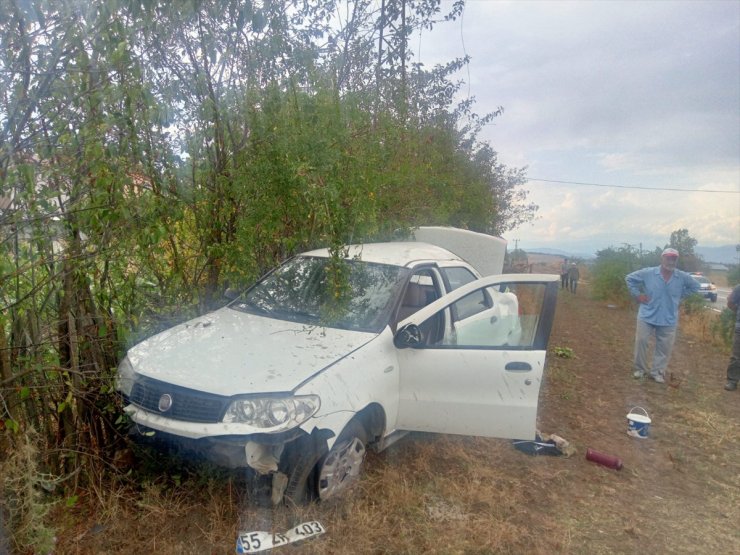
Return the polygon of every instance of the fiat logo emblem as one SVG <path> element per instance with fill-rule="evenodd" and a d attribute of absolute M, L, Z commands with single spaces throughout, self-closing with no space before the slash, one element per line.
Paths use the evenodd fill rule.
<path fill-rule="evenodd" d="M 160 398 L 158 404 L 158 408 L 160 412 L 164 412 L 168 411 L 171 407 L 173 403 L 173 400 L 170 394 L 163 394 Z"/>

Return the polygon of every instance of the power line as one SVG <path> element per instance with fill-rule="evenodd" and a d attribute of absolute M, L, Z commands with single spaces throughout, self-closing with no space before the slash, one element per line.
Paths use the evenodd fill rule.
<path fill-rule="evenodd" d="M 736 191 L 724 190 L 713 190 L 691 189 L 659 187 L 628 186 L 624 185 L 602 184 L 585 182 L 581 182 L 535 178 L 528 177 L 527 181 L 533 181 L 553 183 L 577 185 L 598 187 L 611 188 L 634 189 L 654 191 L 694 192 L 709 193 L 740 194 L 740 190 Z"/>

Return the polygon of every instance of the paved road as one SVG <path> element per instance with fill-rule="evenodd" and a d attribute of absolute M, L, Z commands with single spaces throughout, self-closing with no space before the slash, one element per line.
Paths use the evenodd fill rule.
<path fill-rule="evenodd" d="M 721 312 L 727 305 L 727 299 L 732 290 L 731 288 L 725 287 L 717 287 L 717 299 L 716 303 L 709 303 L 714 311 Z"/>

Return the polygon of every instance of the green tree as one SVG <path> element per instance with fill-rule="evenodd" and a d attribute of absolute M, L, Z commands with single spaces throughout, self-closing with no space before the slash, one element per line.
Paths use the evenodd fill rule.
<path fill-rule="evenodd" d="M 702 265 L 701 257 L 696 254 L 694 249 L 697 244 L 697 240 L 690 236 L 688 229 L 682 228 L 671 233 L 669 242 L 665 247 L 671 247 L 677 250 L 680 254 L 678 262 L 678 267 L 686 271 L 695 272 L 700 270 Z"/>
<path fill-rule="evenodd" d="M 348 242 L 390 236 L 395 230 L 421 224 L 453 225 L 499 234 L 531 218 L 537 208 L 526 200 L 524 170 L 505 167 L 489 145 L 478 140 L 479 131 L 501 111 L 481 116 L 474 113 L 472 100 L 455 103 L 460 85 L 450 77 L 468 61 L 461 58 L 433 68 L 404 64 L 413 58 L 406 44 L 410 31 L 430 30 L 438 19 L 457 17 L 463 4 L 440 16 L 438 1 L 409 2 L 392 59 L 375 55 L 382 30 L 387 28 L 369 0 L 346 4 L 351 13 L 338 26 L 333 19 L 339 5 L 333 0 L 310 2 L 215 0 L 185 3 L 121 0 L 0 0 L 0 387 L 0 460 L 19 443 L 13 434 L 39 433 L 38 468 L 45 473 L 74 475 L 78 482 L 101 477 L 121 441 L 118 399 L 112 394 L 114 367 L 127 342 L 215 305 L 225 285 L 250 281 L 272 265 L 306 247 L 328 245 L 337 259 Z"/>
<path fill-rule="evenodd" d="M 632 246 L 626 244 L 621 247 L 611 247 L 596 252 L 596 259 L 591 270 L 591 293 L 594 298 L 602 300 L 607 300 L 624 305 L 630 304 L 630 296 L 626 286 L 625 276 L 643 266 L 643 259 L 642 254 Z"/>

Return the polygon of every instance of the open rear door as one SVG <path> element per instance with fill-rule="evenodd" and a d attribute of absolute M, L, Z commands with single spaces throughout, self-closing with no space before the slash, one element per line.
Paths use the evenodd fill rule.
<path fill-rule="evenodd" d="M 544 369 L 547 346 L 554 316 L 559 277 L 554 275 L 510 274 L 484 278 L 463 286 L 429 305 L 400 323 L 395 339 L 400 369 L 400 393 L 397 429 L 520 439 L 535 439 L 538 398 Z"/>

